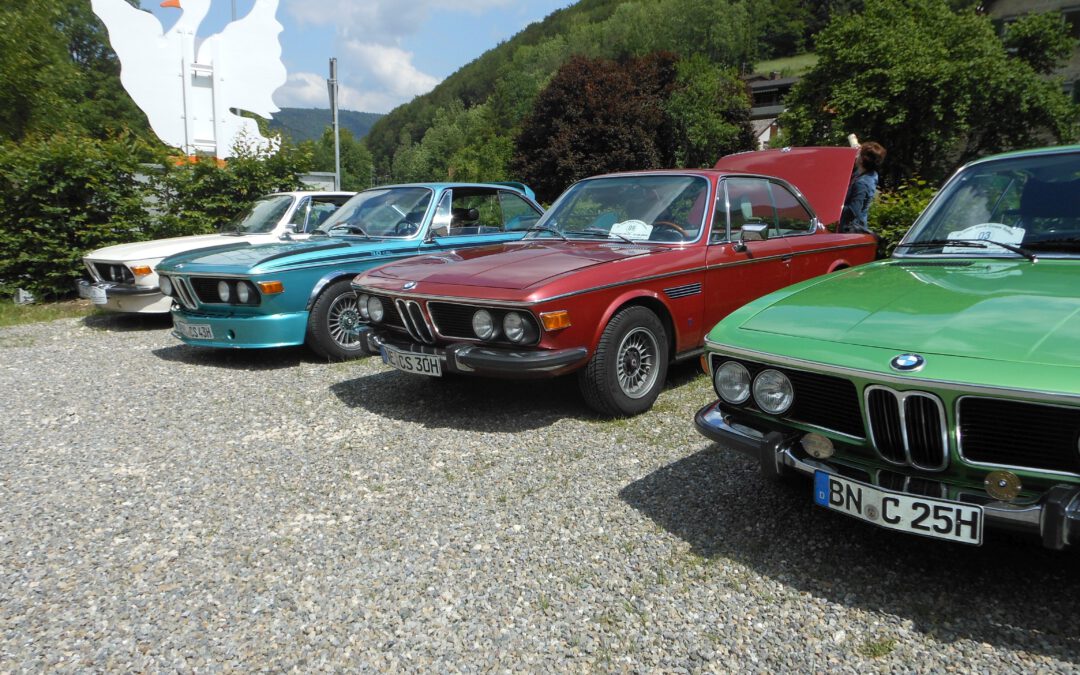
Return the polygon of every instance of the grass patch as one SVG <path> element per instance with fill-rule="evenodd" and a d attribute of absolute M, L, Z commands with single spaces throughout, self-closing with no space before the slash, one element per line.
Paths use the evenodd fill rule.
<path fill-rule="evenodd" d="M 52 321 L 60 319 L 85 317 L 95 311 L 89 300 L 77 300 L 25 305 L 16 305 L 12 300 L 0 301 L 0 327 L 7 327 Z"/>
<path fill-rule="evenodd" d="M 814 53 L 809 53 L 788 57 L 781 58 L 760 62 L 755 66 L 754 73 L 765 75 L 777 71 L 781 76 L 788 77 L 803 75 L 815 66 L 819 58 Z"/>
<path fill-rule="evenodd" d="M 861 656 L 868 658 L 881 658 L 891 653 L 896 648 L 896 639 L 884 638 L 882 639 L 870 639 L 863 642 L 856 650 Z"/>

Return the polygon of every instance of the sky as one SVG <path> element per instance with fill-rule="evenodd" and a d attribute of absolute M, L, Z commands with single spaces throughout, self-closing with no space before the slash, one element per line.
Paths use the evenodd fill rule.
<path fill-rule="evenodd" d="M 278 107 L 329 108 L 326 79 L 331 56 L 338 59 L 341 109 L 383 113 L 428 91 L 459 68 L 557 9 L 572 5 L 574 0 L 279 0 L 259 0 L 278 3 L 277 18 L 284 28 L 280 36 L 283 61 L 288 72 L 288 82 L 273 95 Z M 256 0 L 212 0 L 211 12 L 199 28 L 199 37 L 207 37 L 220 31 L 231 19 L 234 4 L 238 20 L 250 11 Z M 160 0 L 141 0 L 141 6 L 157 16 L 166 30 L 180 17 L 180 9 L 159 7 Z"/>

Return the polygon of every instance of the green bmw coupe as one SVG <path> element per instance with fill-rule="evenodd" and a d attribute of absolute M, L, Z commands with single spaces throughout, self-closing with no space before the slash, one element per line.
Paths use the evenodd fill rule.
<path fill-rule="evenodd" d="M 891 258 L 794 285 L 746 305 L 719 323 L 708 336 L 706 360 L 719 399 L 696 414 L 698 431 L 721 445 L 751 454 L 768 478 L 810 477 L 809 497 L 819 506 L 892 530 L 976 545 L 997 528 L 1033 533 L 1048 547 L 1058 549 L 1080 543 L 1080 145 L 1019 152 L 985 158 L 963 167 L 946 185 L 912 227 Z"/>

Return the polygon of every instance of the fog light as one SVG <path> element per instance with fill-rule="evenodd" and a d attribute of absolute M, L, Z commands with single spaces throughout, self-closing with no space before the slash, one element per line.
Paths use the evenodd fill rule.
<path fill-rule="evenodd" d="M 801 440 L 802 447 L 809 455 L 817 459 L 824 460 L 833 456 L 835 449 L 832 440 L 822 435 L 814 433 L 807 433 Z"/>
<path fill-rule="evenodd" d="M 1009 502 L 1013 500 L 1019 495 L 1022 485 L 1020 478 L 1012 472 L 1006 471 L 995 471 L 988 474 L 984 480 L 984 485 L 988 494 L 995 499 L 1002 501 Z"/>

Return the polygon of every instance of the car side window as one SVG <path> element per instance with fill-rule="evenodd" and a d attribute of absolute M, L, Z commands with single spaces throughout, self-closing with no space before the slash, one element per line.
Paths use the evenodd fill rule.
<path fill-rule="evenodd" d="M 754 226 L 754 239 L 765 239 L 777 236 L 776 225 L 776 214 L 767 180 L 754 178 L 732 178 L 726 180 L 730 228 L 729 237 L 732 241 L 743 239 L 743 227 Z"/>
<path fill-rule="evenodd" d="M 294 231 L 298 233 L 306 232 L 306 225 L 308 221 L 308 217 L 309 211 L 312 205 L 312 201 L 309 197 L 305 197 L 300 202 L 293 213 L 288 224 L 294 226 Z"/>
<path fill-rule="evenodd" d="M 454 236 L 488 234 L 503 231 L 502 211 L 497 191 L 471 188 L 463 189 L 454 190 L 451 206 L 451 218 L 449 228 L 449 235 Z"/>
<path fill-rule="evenodd" d="M 770 186 L 776 209 L 778 236 L 805 234 L 813 231 L 813 217 L 807 208 L 800 202 L 796 196 L 785 187 L 773 182 Z"/>
<path fill-rule="evenodd" d="M 503 229 L 507 231 L 515 231 L 526 230 L 537 222 L 540 216 L 536 209 L 524 199 L 518 195 L 508 191 L 500 191 L 499 196 Z"/>

